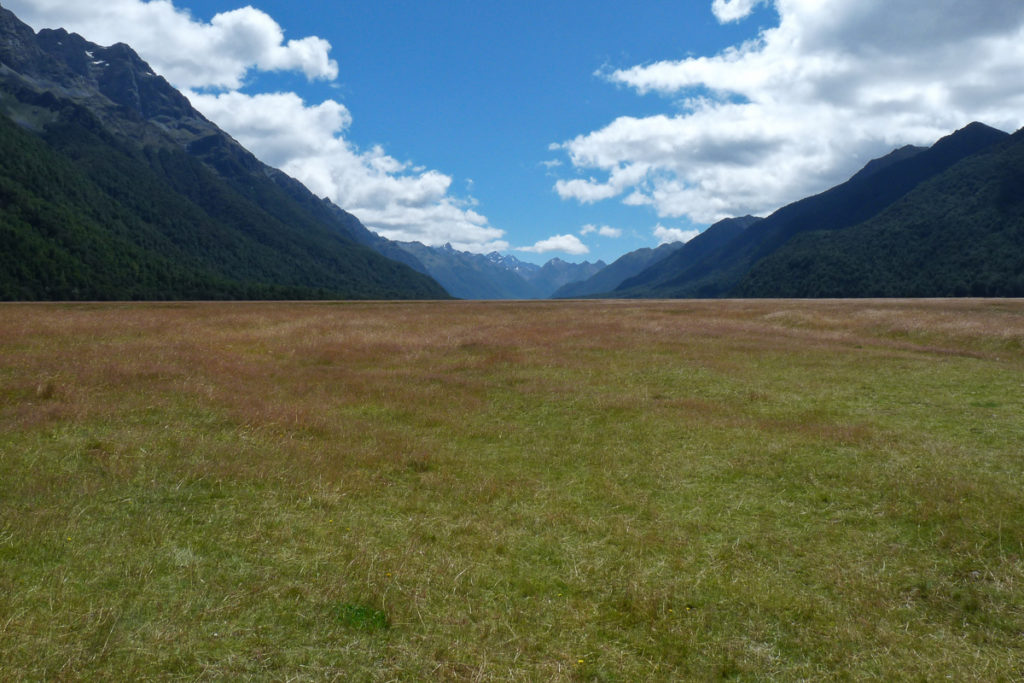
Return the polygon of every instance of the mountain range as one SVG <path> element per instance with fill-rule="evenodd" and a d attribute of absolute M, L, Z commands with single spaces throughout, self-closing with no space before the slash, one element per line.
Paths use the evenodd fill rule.
<path fill-rule="evenodd" d="M 448 298 L 447 292 L 431 278 L 360 243 L 352 232 L 359 220 L 315 196 L 295 180 L 261 162 L 193 108 L 188 101 L 124 44 L 102 47 L 61 29 L 36 32 L 0 7 L 0 201 L 0 299 Z"/>
<path fill-rule="evenodd" d="M 948 169 L 927 179 L 867 220 L 843 230 L 815 231 L 800 234 L 755 264 L 732 292 L 739 296 L 778 297 L 920 297 L 953 296 L 1024 297 L 1024 131 L 1019 131 L 966 157 Z"/>
<path fill-rule="evenodd" d="M 316 197 L 296 180 L 264 164 L 206 118 L 125 44 L 103 47 L 60 29 L 36 32 L 0 6 L 0 300 L 34 299 L 425 298 L 511 299 L 599 297 L 632 298 L 938 296 L 1024 296 L 1024 130 L 1012 135 L 975 122 L 925 147 L 905 146 L 871 162 L 841 185 L 783 207 L 765 217 L 746 216 L 722 219 L 688 242 L 635 250 L 610 263 L 571 263 L 555 258 L 541 266 L 498 253 L 480 254 L 385 239 L 327 199 Z"/>
<path fill-rule="evenodd" d="M 665 259 L 602 295 L 613 297 L 859 297 L 1023 296 L 1024 288 L 1024 130 L 1012 135 L 975 122 L 937 141 L 931 148 L 904 147 L 868 164 L 846 182 L 817 195 L 789 204 L 765 218 L 728 219 L 716 224 Z"/>
<path fill-rule="evenodd" d="M 672 253 L 684 246 L 680 241 L 661 245 L 656 248 L 643 248 L 626 253 L 611 264 L 603 268 L 588 278 L 568 283 L 560 287 L 552 294 L 550 298 L 581 298 L 600 294 L 614 290 L 622 283 L 669 257 Z"/>
<path fill-rule="evenodd" d="M 383 254 L 408 263 L 421 272 L 434 278 L 453 296 L 464 299 L 548 299 L 561 285 L 585 279 L 606 267 L 604 261 L 573 263 L 557 258 L 552 258 L 542 265 L 522 261 L 511 255 L 504 255 L 497 252 L 482 254 L 456 250 L 449 244 L 439 247 L 428 246 L 418 242 L 395 242 L 377 236 L 369 244 Z M 396 249 L 404 254 L 395 254 Z"/>

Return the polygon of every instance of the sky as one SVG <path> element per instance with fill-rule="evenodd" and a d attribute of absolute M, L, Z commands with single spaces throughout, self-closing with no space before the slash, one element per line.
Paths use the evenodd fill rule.
<path fill-rule="evenodd" d="M 267 163 L 296 177 L 319 196 L 327 196 L 382 236 L 484 253 L 495 250 L 540 264 L 554 256 L 573 261 L 613 260 L 628 251 L 691 238 L 718 219 L 763 214 L 843 181 L 873 159 L 905 144 L 927 145 L 976 119 L 1011 133 L 1024 125 L 1024 3 L 1020 0 L 553 0 L 373 0 L 149 0 L 0 0 L 34 29 L 64 27 L 102 46 L 124 41 L 192 100 L 193 105 Z"/>

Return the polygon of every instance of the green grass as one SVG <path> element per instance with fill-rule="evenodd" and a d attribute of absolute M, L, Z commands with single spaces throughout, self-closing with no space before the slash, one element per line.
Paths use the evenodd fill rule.
<path fill-rule="evenodd" d="M 0 307 L 0 679 L 547 680 L 1019 680 L 1024 670 L 1024 301 L 861 301 L 52 305 Z"/>

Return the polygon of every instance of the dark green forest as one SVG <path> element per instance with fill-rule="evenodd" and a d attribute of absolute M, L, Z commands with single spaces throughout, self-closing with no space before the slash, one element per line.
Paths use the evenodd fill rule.
<path fill-rule="evenodd" d="M 927 180 L 877 216 L 843 231 L 803 233 L 755 265 L 734 292 L 737 296 L 762 297 L 942 297 L 951 296 L 1024 297 L 1024 132 L 1019 132 L 1001 144 L 967 158 L 935 178 Z"/>
<path fill-rule="evenodd" d="M 347 299 L 450 298 L 435 280 L 372 250 L 368 231 L 356 219 L 277 170 L 266 166 L 193 108 L 187 99 L 124 44 L 103 48 L 63 29 L 35 32 L 6 9 L 0 8 L 0 300 Z M 97 62 L 84 59 L 85 54 L 102 56 Z"/>
<path fill-rule="evenodd" d="M 663 262 L 623 283 L 611 296 L 707 298 L 719 297 L 1024 296 L 1021 280 L 1024 257 L 1024 180 L 1022 132 L 1012 136 L 975 122 L 940 140 L 930 148 L 903 148 L 872 162 L 846 182 L 824 192 L 786 206 L 724 240 L 717 237 L 711 249 L 704 237 L 718 231 L 714 225 Z"/>
<path fill-rule="evenodd" d="M 135 146 L 108 134 L 90 112 L 72 103 L 59 104 L 54 120 L 37 136 L 0 115 L 0 298 L 7 300 L 65 299 L 70 300 L 192 299 L 443 298 L 448 296 L 434 281 L 363 246 L 291 198 L 273 180 L 247 174 L 242 182 L 231 183 L 181 148 Z"/>

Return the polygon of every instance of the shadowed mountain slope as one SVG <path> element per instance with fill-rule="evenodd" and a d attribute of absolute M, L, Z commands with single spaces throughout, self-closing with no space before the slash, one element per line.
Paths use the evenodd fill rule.
<path fill-rule="evenodd" d="M 936 142 L 929 149 L 905 148 L 871 163 L 846 182 L 822 193 L 786 206 L 739 234 L 732 240 L 698 260 L 682 263 L 668 260 L 658 265 L 662 269 L 655 278 L 645 273 L 623 284 L 615 294 L 624 296 L 663 297 L 728 297 L 756 263 L 779 249 L 796 235 L 807 232 L 841 230 L 858 224 L 878 214 L 920 184 L 942 173 L 958 162 L 1007 139 L 1010 135 L 979 123 L 974 123 Z M 674 255 L 672 259 L 682 259 L 685 250 Z"/>
<path fill-rule="evenodd" d="M 98 46 L 64 30 L 42 30 L 38 35 L 6 9 L 0 12 L 0 299 L 448 298 L 442 286 L 408 266 L 384 257 L 357 241 L 358 220 L 314 195 L 295 180 L 261 162 L 203 116 L 126 45 Z"/>
<path fill-rule="evenodd" d="M 684 247 L 684 243 L 676 242 L 662 245 L 656 248 L 643 248 L 629 252 L 585 280 L 568 284 L 561 287 L 552 294 L 550 298 L 578 298 L 605 294 L 612 291 L 626 280 L 637 275 L 657 263 L 669 257 L 678 250 Z"/>
<path fill-rule="evenodd" d="M 725 219 L 716 223 L 686 243 L 683 247 L 666 258 L 653 264 L 638 274 L 621 282 L 612 295 L 627 298 L 648 296 L 648 292 L 657 292 L 678 277 L 680 272 L 684 273 L 717 256 L 749 228 L 762 219 L 751 216 Z"/>
<path fill-rule="evenodd" d="M 861 297 L 1024 296 L 1024 130 L 980 153 L 968 157 L 937 176 L 919 185 L 877 216 L 845 230 L 801 234 L 757 264 L 734 291 L 740 296 L 775 297 Z"/>

